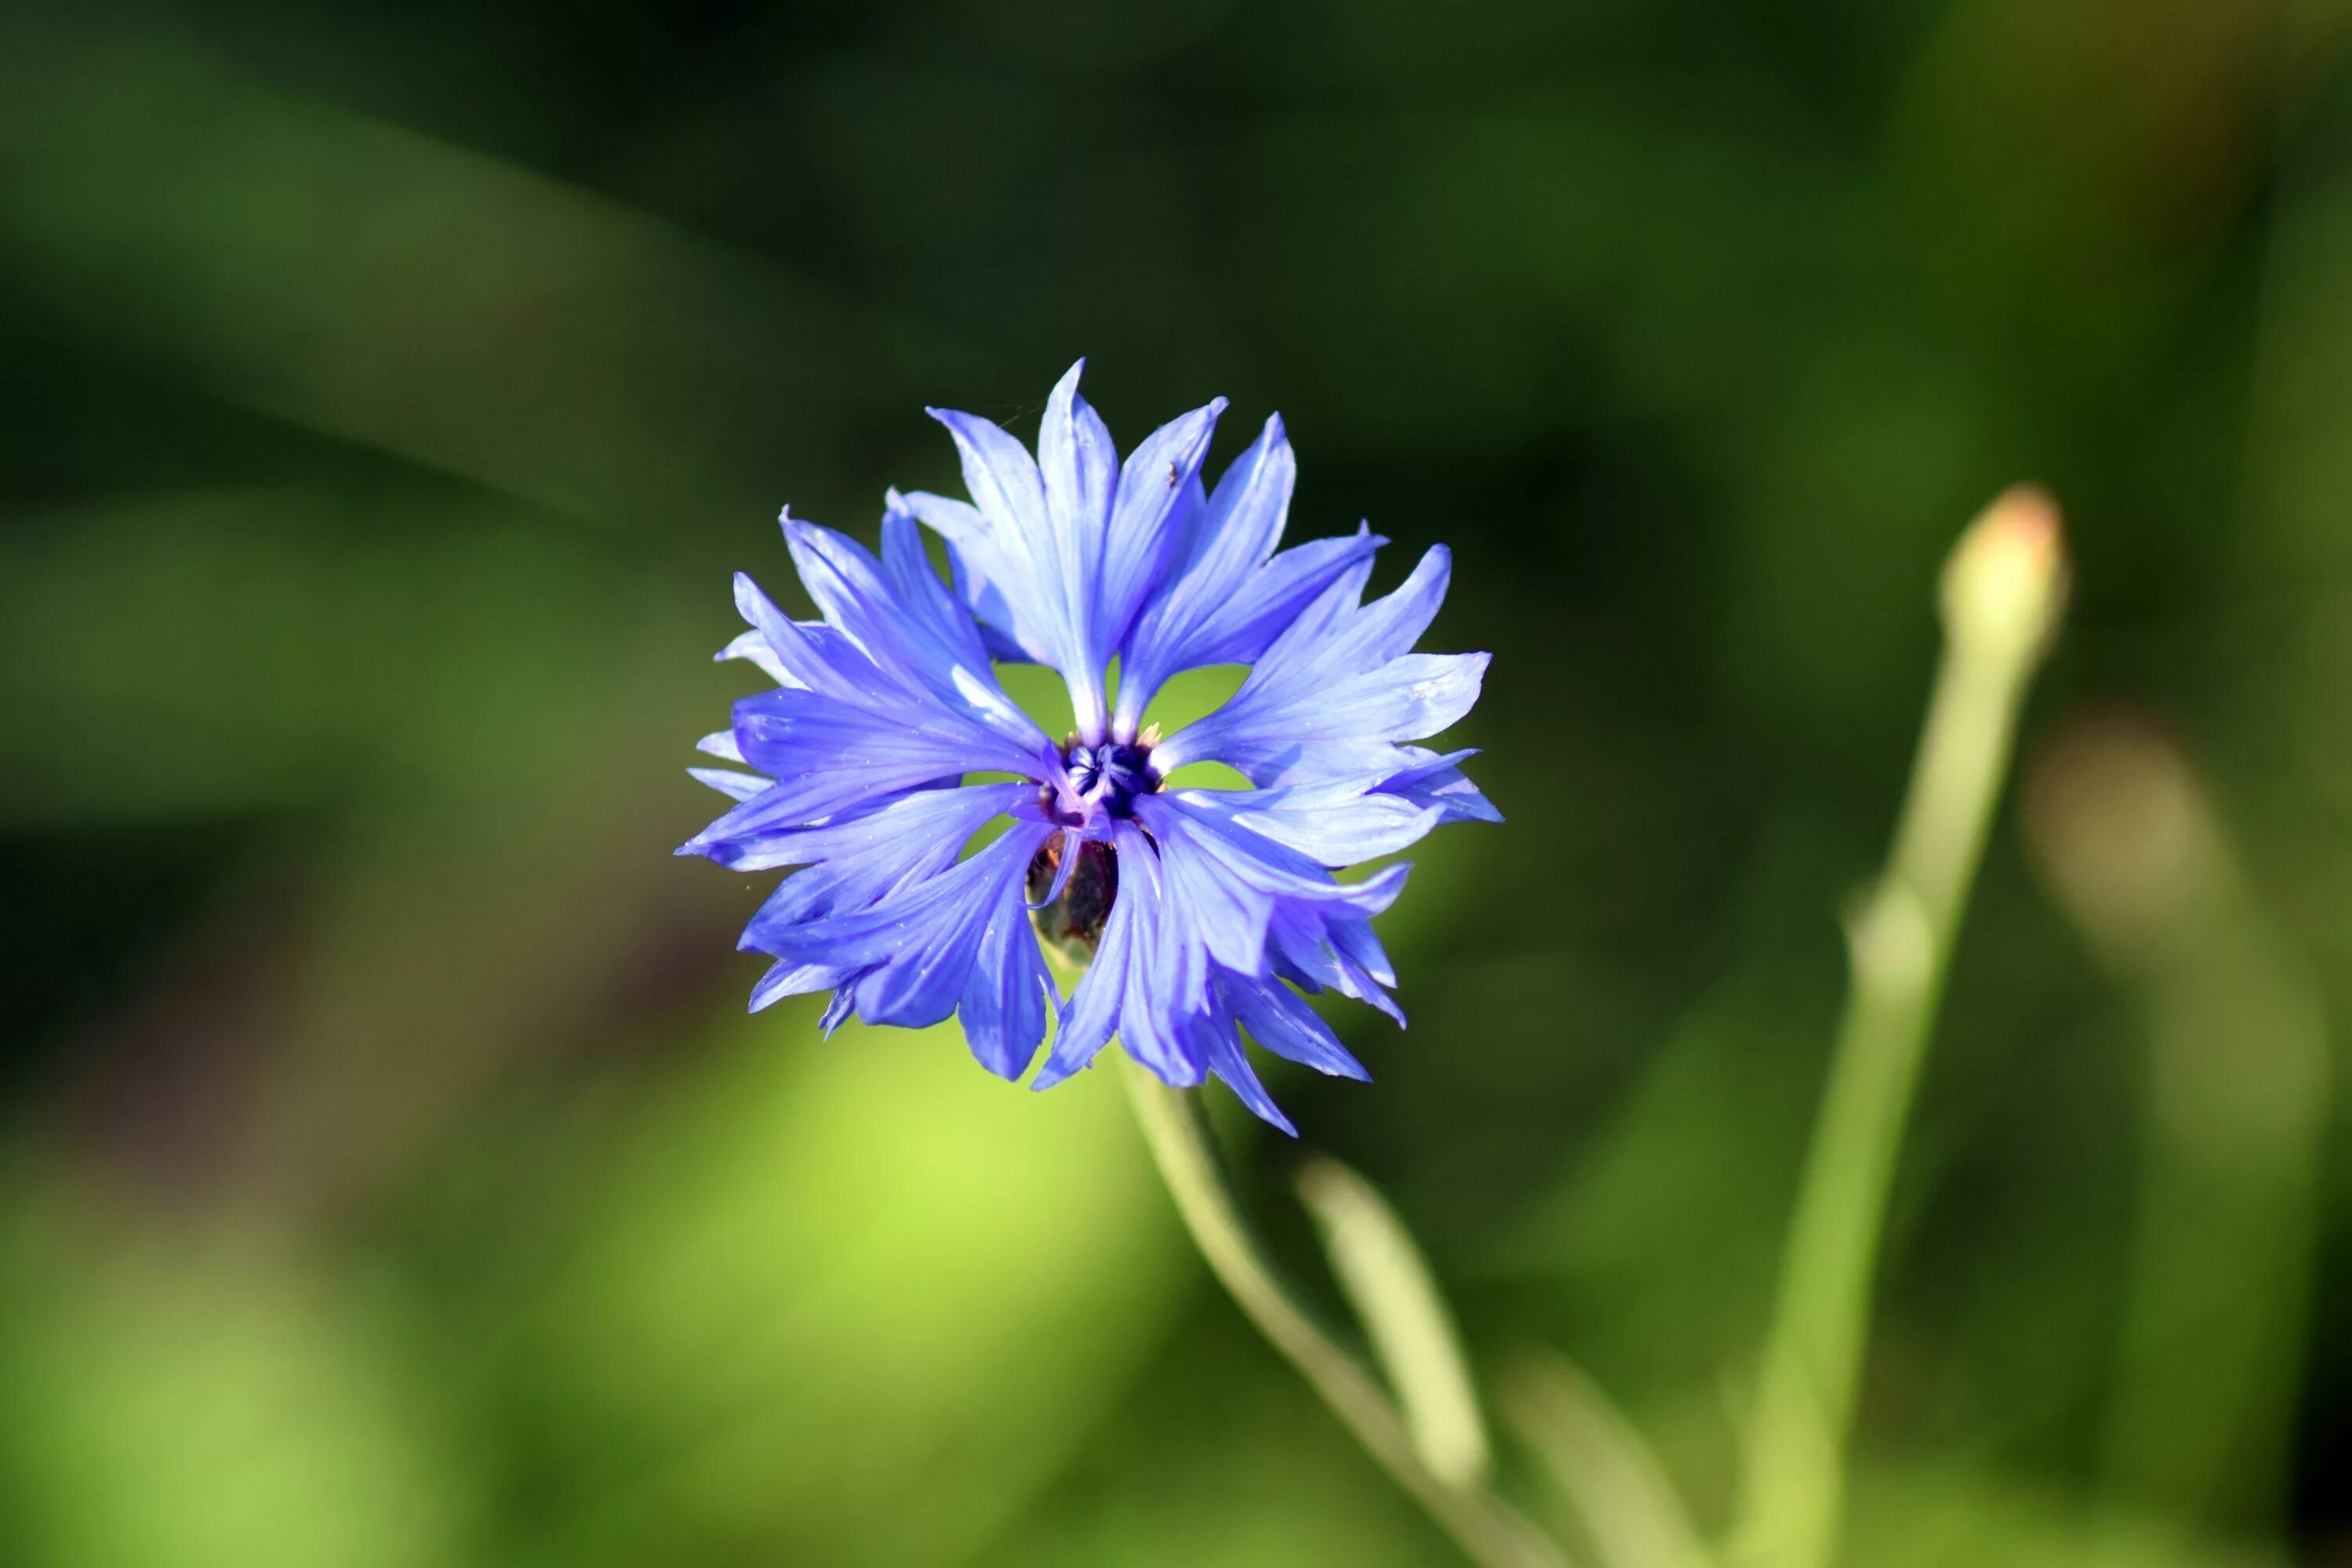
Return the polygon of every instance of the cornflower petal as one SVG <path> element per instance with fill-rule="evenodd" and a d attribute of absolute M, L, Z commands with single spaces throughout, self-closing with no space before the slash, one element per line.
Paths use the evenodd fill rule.
<path fill-rule="evenodd" d="M 1341 868 L 1403 850 L 1445 819 L 1443 806 L 1423 805 L 1402 795 L 1374 791 L 1362 780 L 1340 779 L 1264 790 L 1180 791 L 1168 797 L 1187 811 L 1271 840 L 1324 868 Z"/>
<path fill-rule="evenodd" d="M 929 411 L 950 432 L 961 454 L 970 504 L 921 492 L 904 497 L 904 507 L 946 539 L 957 556 L 959 584 L 975 616 L 996 627 L 1011 648 L 1060 671 L 1070 692 L 1079 733 L 1097 742 L 1108 734 L 1106 669 L 1141 605 L 1158 585 L 1176 541 L 1184 497 L 1195 481 L 1223 402 L 1221 398 L 1156 430 L 1119 467 L 1108 431 L 1076 392 L 1083 359 L 1066 372 L 1047 403 L 1034 460 L 1014 437 L 987 420 L 949 410 Z"/>
<path fill-rule="evenodd" d="M 801 921 L 763 934 L 761 948 L 789 961 L 835 965 L 859 972 L 854 986 L 856 1015 L 874 1023 L 921 1028 L 946 1019 L 966 995 L 983 943 L 994 925 L 1021 913 L 1018 891 L 1031 858 L 1050 830 L 1045 825 L 1019 822 L 980 852 L 937 874 L 903 883 L 867 909 Z"/>
<path fill-rule="evenodd" d="M 1159 947 L 1162 904 L 1160 854 L 1134 823 L 1115 822 L 1109 838 L 1118 860 L 1121 885 L 1091 964 L 1078 981 L 1061 1013 L 1053 1050 L 1032 1084 L 1038 1090 L 1055 1086 L 1086 1067 L 1117 1034 L 1133 1058 L 1174 1088 L 1199 1083 L 1205 1067 L 1185 1052 L 1165 1008 L 1154 1005 L 1154 963 Z"/>
<path fill-rule="evenodd" d="M 1475 704 L 1490 655 L 1425 655 L 1407 652 L 1443 600 L 1449 558 L 1442 546 L 1431 548 L 1406 583 L 1382 600 L 1358 606 L 1352 573 L 1335 583 L 1265 654 L 1229 703 L 1167 739 L 1155 755 L 1165 770 L 1204 759 L 1224 762 L 1262 785 L 1267 779 L 1341 776 L 1360 769 L 1369 743 L 1420 740 L 1451 726 Z"/>
<path fill-rule="evenodd" d="M 1476 820 L 1500 823 L 1504 816 L 1461 771 L 1459 764 L 1478 753 L 1475 748 L 1441 754 L 1419 747 L 1399 746 L 1393 749 L 1406 764 L 1375 786 L 1377 793 L 1394 795 L 1417 805 L 1438 809 L 1443 822 Z"/>
<path fill-rule="evenodd" d="M 1115 733 L 1134 735 L 1152 698 L 1170 676 L 1203 665 L 1255 659 L 1307 605 L 1351 568 L 1368 561 L 1384 541 L 1362 528 L 1353 536 L 1316 541 L 1276 556 L 1295 484 L 1297 463 L 1279 416 L 1274 416 L 1252 447 L 1230 466 L 1205 503 L 1194 498 L 1187 506 L 1168 581 L 1139 617 L 1124 653 Z"/>

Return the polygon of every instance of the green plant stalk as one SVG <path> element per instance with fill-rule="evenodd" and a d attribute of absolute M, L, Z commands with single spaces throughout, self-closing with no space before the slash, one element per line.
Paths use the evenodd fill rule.
<path fill-rule="evenodd" d="M 2028 680 L 2053 627 L 2063 584 L 2054 509 L 2036 492 L 2014 491 L 1995 503 L 1957 546 L 1944 577 L 1947 642 L 1888 866 L 1847 921 L 1853 979 L 1782 1258 L 1780 1280 L 1745 1441 L 1742 1496 L 1727 1555 L 1739 1568 L 1823 1568 L 1832 1558 L 1843 1505 L 1844 1457 L 1868 1332 L 1874 1266 L 1897 1158 L 1957 935 L 2013 747 L 2017 715 Z"/>
<path fill-rule="evenodd" d="M 1567 1568 L 1563 1552 L 1523 1517 L 1475 1481 L 1449 1484 L 1431 1470 L 1386 1393 L 1366 1365 L 1326 1331 L 1276 1272 L 1238 1205 L 1196 1092 L 1171 1089 L 1130 1061 L 1125 1074 L 1137 1118 L 1178 1211 L 1211 1268 L 1241 1309 L 1400 1486 L 1421 1503 L 1472 1559 L 1491 1568 Z"/>

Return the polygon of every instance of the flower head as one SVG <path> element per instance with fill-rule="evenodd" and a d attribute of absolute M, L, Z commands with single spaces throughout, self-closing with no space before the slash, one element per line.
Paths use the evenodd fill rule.
<path fill-rule="evenodd" d="M 1331 871 L 1404 848 L 1443 821 L 1500 816 L 1458 768 L 1471 752 L 1439 753 L 1413 744 L 1456 722 L 1475 702 L 1488 656 L 1411 652 L 1444 597 L 1450 557 L 1433 547 L 1397 590 L 1367 605 L 1361 598 L 1381 539 L 1365 531 L 1278 551 L 1297 468 L 1278 416 L 1209 491 L 1200 473 L 1223 399 L 1163 426 L 1120 462 L 1106 426 L 1076 393 L 1082 361 L 1054 389 L 1034 456 L 995 424 L 936 409 L 961 450 L 969 499 L 890 494 L 877 557 L 847 537 L 784 514 L 783 532 L 819 619 L 797 623 L 740 574 L 736 602 L 750 627 L 719 655 L 753 661 L 776 686 L 735 704 L 732 725 L 700 746 L 738 767 L 693 771 L 738 804 L 680 849 L 741 870 L 797 867 L 751 921 L 740 945 L 776 959 L 751 996 L 755 1011 L 785 995 L 830 990 L 824 1018 L 921 1027 L 956 1014 L 981 1064 L 1009 1079 L 1027 1070 L 1056 1011 L 1055 1042 L 1034 1084 L 1045 1089 L 1087 1065 L 1116 1037 L 1142 1066 L 1176 1087 L 1219 1077 L 1265 1120 L 1291 1131 L 1244 1058 L 1241 1038 L 1331 1075 L 1369 1076 L 1298 994 L 1335 990 L 1402 1019 L 1388 992 L 1395 977 L 1369 922 L 1402 892 L 1404 865 L 1343 885 Z M 1231 701 L 1164 738 L 1143 722 L 1152 697 L 1176 673 L 1215 663 L 1254 666 Z M 992 661 L 1032 661 L 1054 668 L 1067 684 L 1076 727 L 1057 744 L 1000 688 Z M 1226 763 L 1254 787 L 1232 790 L 1168 788 L 1179 766 Z M 1088 962 L 1066 1000 L 1049 980 L 1039 941 Z M 918 525 L 945 540 L 952 584 L 931 569 Z M 968 855 L 965 846 L 1002 818 L 1002 831 Z M 972 773 L 1012 774 L 1016 783 L 965 783 Z"/>

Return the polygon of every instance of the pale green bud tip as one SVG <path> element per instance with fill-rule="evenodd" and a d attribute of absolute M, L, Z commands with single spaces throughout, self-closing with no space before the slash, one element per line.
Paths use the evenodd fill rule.
<path fill-rule="evenodd" d="M 2049 641 L 2063 605 L 2068 578 L 2062 517 L 2054 499 L 2038 485 L 2020 484 L 2003 492 L 1969 525 L 1948 559 L 1942 583 L 1942 613 L 1949 637 L 1973 650 L 2021 659 L 2036 656 Z"/>

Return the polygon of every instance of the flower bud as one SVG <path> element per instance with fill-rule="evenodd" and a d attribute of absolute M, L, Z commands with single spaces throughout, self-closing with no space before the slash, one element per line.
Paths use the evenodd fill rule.
<path fill-rule="evenodd" d="M 1948 559 L 1942 580 L 1942 611 L 1948 636 L 1958 647 L 1972 654 L 2023 662 L 2039 655 L 2053 634 L 2066 595 L 2068 575 L 2061 516 L 2053 498 L 2038 485 L 2020 484 L 2003 492 L 1971 522 Z"/>

